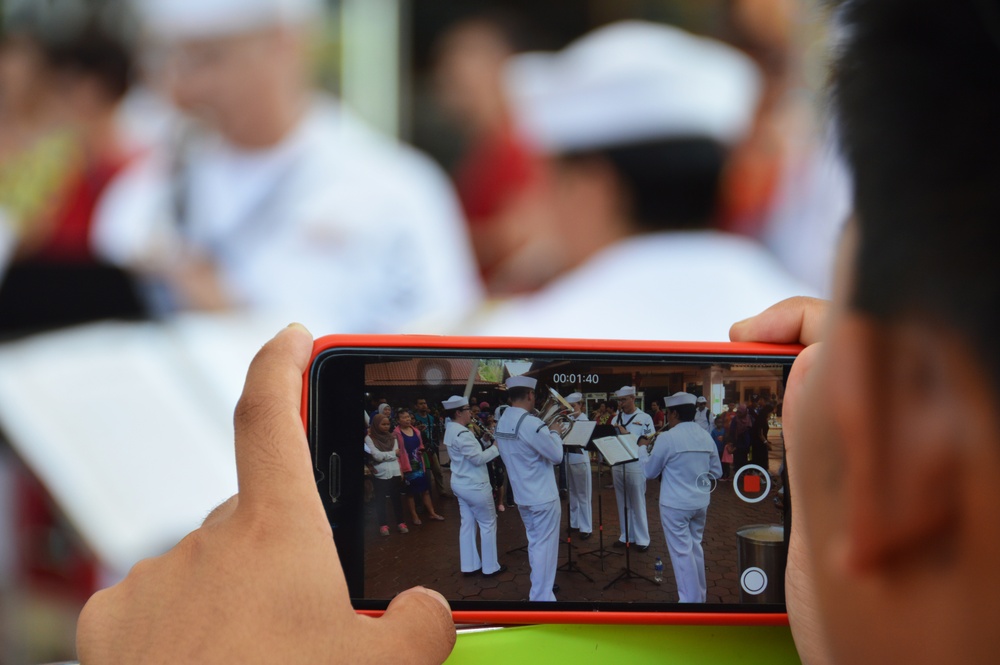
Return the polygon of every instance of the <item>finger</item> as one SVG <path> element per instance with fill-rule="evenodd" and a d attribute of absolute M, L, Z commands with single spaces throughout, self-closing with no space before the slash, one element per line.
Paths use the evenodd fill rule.
<path fill-rule="evenodd" d="M 442 663 L 452 651 L 456 640 L 455 628 L 447 601 L 437 592 L 421 587 L 416 587 L 400 593 L 389 605 L 384 615 L 373 624 L 378 626 L 377 631 L 379 635 L 392 637 L 379 641 L 380 656 L 373 658 L 373 662 L 392 662 L 410 665 L 428 665 Z"/>
<path fill-rule="evenodd" d="M 821 341 L 826 314 L 830 306 L 829 302 L 821 299 L 805 297 L 794 297 L 777 303 L 760 314 L 734 324 L 730 330 L 730 341 L 737 342 L 797 343 L 807 345 Z"/>
<path fill-rule="evenodd" d="M 240 508 L 252 509 L 259 501 L 271 506 L 290 501 L 294 503 L 302 501 L 306 494 L 316 495 L 307 440 L 300 416 L 303 375 L 311 357 L 312 337 L 304 327 L 294 324 L 280 332 L 259 351 L 250 366 L 242 395 L 237 405 L 234 418 L 237 471 L 239 483 Z"/>
<path fill-rule="evenodd" d="M 238 505 L 239 494 L 233 496 L 219 505 L 208 514 L 201 525 L 204 527 L 213 525 L 226 520 L 235 510 Z"/>

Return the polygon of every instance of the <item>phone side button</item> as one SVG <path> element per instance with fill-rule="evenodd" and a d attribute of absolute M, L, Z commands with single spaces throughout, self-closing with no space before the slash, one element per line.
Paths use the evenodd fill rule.
<path fill-rule="evenodd" d="M 341 492 L 340 459 L 338 453 L 331 453 L 329 461 L 329 485 L 328 485 L 330 497 L 333 503 L 337 502 L 340 496 Z"/>

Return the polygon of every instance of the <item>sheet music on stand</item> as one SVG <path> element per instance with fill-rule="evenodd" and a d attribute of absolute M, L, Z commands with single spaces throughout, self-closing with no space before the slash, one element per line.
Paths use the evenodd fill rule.
<path fill-rule="evenodd" d="M 570 431 L 562 442 L 564 447 L 586 447 L 588 444 L 596 426 L 596 422 L 592 421 L 575 421 Z"/>
<path fill-rule="evenodd" d="M 619 435 L 597 438 L 592 441 L 603 456 L 605 460 L 609 465 L 613 466 L 638 460 L 638 437 L 632 434 L 619 434 Z"/>
<path fill-rule="evenodd" d="M 109 573 L 123 575 L 137 560 L 163 552 L 200 524 L 209 511 L 237 491 L 233 443 L 232 414 L 251 358 L 278 326 L 241 317 L 190 316 L 166 324 L 104 322 L 54 332 L 0 345 L 0 424 L 9 443 L 40 480 Z"/>

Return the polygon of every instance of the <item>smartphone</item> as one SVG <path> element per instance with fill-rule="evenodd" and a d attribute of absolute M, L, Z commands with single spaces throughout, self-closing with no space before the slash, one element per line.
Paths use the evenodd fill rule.
<path fill-rule="evenodd" d="M 312 363 L 304 378 L 302 413 L 314 462 L 316 485 L 329 519 L 355 609 L 377 616 L 398 592 L 420 584 L 446 595 L 458 623 L 671 623 L 785 625 L 784 575 L 792 505 L 783 480 L 782 400 L 789 370 L 800 347 L 779 345 L 423 336 L 327 336 L 316 341 Z M 546 415 L 565 411 L 564 398 L 578 392 L 586 419 L 597 423 L 580 429 L 560 462 L 550 470 L 559 489 L 560 516 L 555 601 L 529 602 L 530 573 L 526 531 L 507 472 L 490 462 L 490 493 L 496 520 L 496 552 L 504 572 L 487 576 L 461 569 L 461 529 L 472 510 L 451 492 L 449 450 L 445 442 L 444 402 L 457 395 L 471 405 L 473 434 L 483 448 L 490 446 L 496 417 L 506 402 L 506 382 L 514 375 L 536 379 L 537 408 Z M 610 459 L 594 444 L 620 433 L 606 413 L 617 405 L 616 393 L 625 385 L 634 388 L 634 411 L 646 412 L 659 430 L 651 446 L 671 444 L 663 412 L 664 398 L 681 392 L 706 399 L 695 415 L 717 446 L 722 471 L 697 480 L 709 499 L 700 542 L 704 555 L 705 603 L 679 602 L 678 584 L 690 584 L 676 573 L 664 530 L 660 494 L 667 474 L 645 481 L 644 506 L 630 506 L 632 516 L 645 512 L 650 544 L 624 539 L 619 504 Z M 382 403 L 388 404 L 393 427 L 398 417 L 421 433 L 422 451 L 409 436 L 411 469 L 422 472 L 385 490 L 366 444 L 369 422 Z M 590 492 L 580 490 L 580 467 L 570 474 L 570 451 L 586 464 Z M 570 496 L 574 497 L 575 529 L 569 528 Z"/>

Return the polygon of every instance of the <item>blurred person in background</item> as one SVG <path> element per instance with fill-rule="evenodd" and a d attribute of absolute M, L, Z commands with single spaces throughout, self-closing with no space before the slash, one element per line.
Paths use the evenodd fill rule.
<path fill-rule="evenodd" d="M 759 244 L 737 236 L 708 230 L 718 212 L 720 185 L 729 149 L 746 135 L 756 111 L 761 85 L 758 69 L 749 58 L 720 42 L 695 36 L 666 25 L 631 20 L 606 26 L 581 38 L 559 53 L 529 53 L 512 58 L 508 72 L 509 88 L 519 123 L 548 157 L 552 176 L 546 206 L 550 222 L 558 227 L 561 244 L 550 261 L 572 267 L 534 294 L 515 298 L 467 323 L 467 330 L 479 334 L 624 338 L 726 340 L 730 320 L 748 316 L 778 299 L 813 291 L 789 276 Z M 638 294 L 647 288 L 666 289 L 664 307 L 654 307 Z M 607 307 L 599 313 L 586 306 L 580 294 Z"/>
<path fill-rule="evenodd" d="M 0 206 L 10 245 L 10 262 L 0 284 L 0 334 L 13 335 L 111 317 L 135 318 L 145 312 L 127 274 L 97 258 L 89 241 L 95 206 L 110 181 L 124 168 L 134 154 L 120 128 L 119 106 L 132 81 L 132 57 L 126 34 L 130 25 L 123 14 L 113 19 L 97 10 L 104 5 L 59 0 L 48 3 L 14 3 L 4 11 L 4 32 L 0 49 L 0 85 L 4 122 L 0 135 Z"/>
<path fill-rule="evenodd" d="M 761 100 L 750 131 L 731 153 L 724 178 L 723 196 L 718 221 L 720 228 L 761 240 L 786 269 L 824 296 L 829 296 L 834 250 L 851 208 L 851 189 L 847 169 L 835 146 L 836 140 L 817 111 L 824 62 L 817 55 L 828 30 L 817 25 L 806 4 L 791 0 L 732 0 L 725 15 L 724 32 L 725 40 L 749 55 L 759 67 L 764 78 Z"/>
<path fill-rule="evenodd" d="M 302 320 L 325 332 L 369 332 L 399 330 L 418 317 L 439 325 L 463 313 L 454 303 L 476 303 L 478 284 L 463 222 L 452 191 L 444 175 L 422 155 L 372 131 L 334 100 L 313 90 L 308 73 L 309 28 L 322 17 L 319 0 L 135 0 L 149 35 L 162 49 L 150 51 L 153 79 L 188 117 L 170 142 L 116 181 L 103 202 L 94 240 L 104 256 L 139 273 L 148 282 L 150 297 L 160 311 L 192 310 L 213 311 L 240 310 Z"/>
<path fill-rule="evenodd" d="M 509 11 L 497 9 L 475 13 L 454 23 L 441 34 L 435 45 L 434 79 L 437 99 L 445 114 L 454 120 L 466 146 L 453 175 L 466 218 L 480 273 L 489 294 L 499 296 L 536 289 L 553 276 L 557 267 L 545 259 L 553 254 L 556 238 L 551 227 L 538 225 L 546 220 L 539 216 L 539 199 L 546 183 L 544 162 L 513 121 L 504 83 L 504 74 L 509 58 L 529 46 L 531 31 L 521 17 Z"/>

